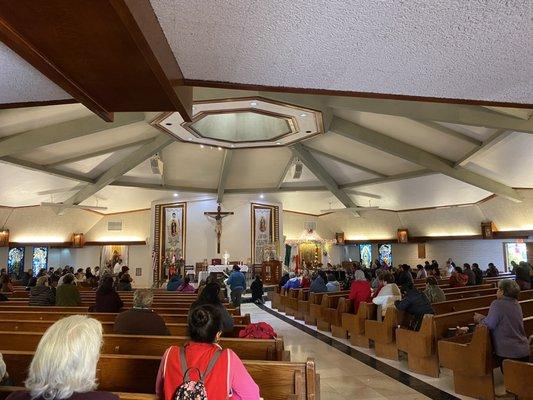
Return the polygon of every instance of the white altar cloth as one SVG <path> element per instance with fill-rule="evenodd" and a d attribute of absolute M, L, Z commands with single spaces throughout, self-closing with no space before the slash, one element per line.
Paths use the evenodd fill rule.
<path fill-rule="evenodd" d="M 215 272 L 222 272 L 226 270 L 230 270 L 231 271 L 233 267 L 232 265 L 210 265 L 207 267 L 208 273 Z M 248 266 L 246 265 L 239 265 L 241 272 L 245 273 L 248 272 Z"/>

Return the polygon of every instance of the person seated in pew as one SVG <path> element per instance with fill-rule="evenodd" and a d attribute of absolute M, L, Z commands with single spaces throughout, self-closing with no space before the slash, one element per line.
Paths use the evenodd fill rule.
<path fill-rule="evenodd" d="M 437 278 L 431 276 L 426 279 L 426 288 L 424 292 L 430 303 L 436 303 L 446 301 L 446 297 L 444 292 L 438 285 Z"/>
<path fill-rule="evenodd" d="M 475 285 L 481 285 L 483 282 L 483 273 L 478 264 L 479 263 L 473 263 L 472 266 L 472 271 L 474 272 L 475 276 Z"/>
<path fill-rule="evenodd" d="M 263 304 L 263 297 L 264 293 L 263 286 L 260 275 L 256 275 L 254 280 L 251 285 L 252 301 L 254 303 L 259 304 Z"/>
<path fill-rule="evenodd" d="M 183 347 L 173 346 L 167 349 L 161 362 L 156 381 L 155 392 L 160 399 L 173 400 L 177 387 L 190 380 L 199 381 L 201 373 L 209 400 L 224 400 L 230 398 L 236 400 L 260 400 L 259 388 L 250 375 L 237 355 L 230 349 L 222 349 L 217 343 L 222 333 L 222 320 L 218 308 L 208 304 L 203 304 L 191 309 L 188 320 L 188 326 L 190 341 Z"/>
<path fill-rule="evenodd" d="M 521 261 L 512 271 L 515 275 L 517 284 L 518 284 L 521 290 L 527 290 L 531 289 L 531 280 L 533 276 L 533 270 L 531 266 L 526 261 Z"/>
<path fill-rule="evenodd" d="M 487 271 L 485 272 L 485 276 L 488 277 L 498 277 L 499 275 L 499 271 L 496 266 L 492 263 L 490 263 L 489 262 Z"/>
<path fill-rule="evenodd" d="M 398 286 L 396 285 L 394 277 L 389 271 L 384 271 L 380 276 L 381 283 L 382 287 L 377 294 L 372 300 L 373 303 L 381 307 L 381 315 L 385 317 L 386 309 L 389 307 L 393 307 L 396 300 L 401 300 L 401 292 Z"/>
<path fill-rule="evenodd" d="M 32 287 L 30 291 L 29 300 L 29 306 L 55 306 L 55 296 L 54 292 L 51 287 L 48 286 L 48 278 L 45 276 L 40 276 L 36 282 L 36 286 Z"/>
<path fill-rule="evenodd" d="M 365 302 L 370 302 L 372 293 L 371 289 L 370 284 L 366 278 L 364 272 L 361 270 L 356 270 L 354 273 L 354 279 L 351 284 L 350 289 L 349 300 L 353 301 L 354 309 L 354 313 L 357 313 L 360 303 Z"/>
<path fill-rule="evenodd" d="M 152 291 L 147 289 L 141 290 L 136 290 L 133 295 L 133 306 L 131 309 L 124 311 L 117 315 L 114 324 L 114 332 L 119 334 L 138 335 L 171 335 L 162 317 L 155 313 L 151 308 L 154 296 Z"/>
<path fill-rule="evenodd" d="M 421 264 L 418 264 L 417 267 L 417 272 L 416 279 L 423 279 L 427 278 L 428 274 L 428 270 L 432 269 L 430 268 L 432 267 L 428 265 L 426 270 Z"/>
<path fill-rule="evenodd" d="M 7 368 L 2 356 L 1 352 L 0 355 L 0 386 L 13 386 L 14 384 L 9 375 L 7 371 Z"/>
<path fill-rule="evenodd" d="M 132 283 L 133 279 L 131 277 L 129 273 L 129 267 L 125 266 L 122 266 L 122 269 L 117 278 L 118 283 L 117 284 L 117 290 L 120 291 L 132 291 Z"/>
<path fill-rule="evenodd" d="M 308 270 L 304 270 L 301 281 L 300 286 L 302 288 L 309 288 L 311 284 L 311 281 L 309 277 L 309 272 Z"/>
<path fill-rule="evenodd" d="M 310 293 L 320 293 L 327 292 L 328 290 L 326 285 L 327 277 L 325 273 L 325 272 L 320 270 L 314 274 L 313 273 L 314 278 L 310 286 Z"/>
<path fill-rule="evenodd" d="M 56 288 L 56 301 L 55 305 L 57 306 L 70 307 L 81 306 L 82 302 L 80 294 L 78 289 L 75 283 L 75 277 L 71 274 L 67 274 L 64 279 L 62 285 Z"/>
<path fill-rule="evenodd" d="M 190 280 L 189 276 L 186 276 L 184 279 L 182 284 L 178 287 L 176 291 L 178 292 L 185 293 L 193 293 L 197 290 L 190 284 Z"/>
<path fill-rule="evenodd" d="M 233 319 L 226 308 L 222 302 L 221 295 L 221 286 L 217 282 L 213 282 L 207 284 L 202 292 L 198 297 L 196 301 L 191 304 L 191 310 L 196 307 L 202 305 L 207 304 L 211 305 L 216 308 L 219 312 L 221 317 L 222 323 L 222 328 L 223 332 L 232 332 L 234 324 Z"/>
<path fill-rule="evenodd" d="M 463 275 L 463 270 L 459 267 L 455 267 L 449 279 L 449 287 L 462 287 L 467 285 L 468 280 L 468 276 L 464 274 Z"/>
<path fill-rule="evenodd" d="M 523 315 L 521 307 L 518 302 L 520 287 L 513 279 L 504 279 L 499 281 L 496 295 L 497 299 L 492 302 L 487 316 L 477 313 L 474 314 L 474 321 L 486 326 L 491 333 L 492 343 L 497 362 L 503 373 L 503 359 L 509 359 L 523 361 L 529 361 L 530 350 L 528 338 L 526 337 L 523 320 Z"/>
<path fill-rule="evenodd" d="M 118 396 L 109 392 L 97 391 L 96 371 L 99 354 L 102 343 L 102 324 L 96 320 L 83 315 L 74 315 L 58 320 L 43 335 L 38 345 L 31 363 L 25 383 L 26 390 L 11 393 L 6 399 L 13 400 L 119 400 Z"/>
<path fill-rule="evenodd" d="M 288 282 L 290 278 L 290 274 L 289 273 L 285 273 L 281 278 L 279 283 L 279 287 L 280 289 L 284 287 L 284 285 Z"/>
<path fill-rule="evenodd" d="M 292 272 L 289 274 L 290 278 L 283 286 L 283 288 L 287 290 L 290 289 L 296 289 L 300 287 L 300 278 L 293 272 Z"/>
<path fill-rule="evenodd" d="M 13 292 L 14 290 L 13 285 L 9 276 L 10 275 L 4 274 L 1 278 L 1 282 L 0 292 L 6 292 L 4 293 Z"/>
<path fill-rule="evenodd" d="M 114 281 L 112 276 L 106 276 L 103 280 L 101 285 L 96 291 L 95 300 L 95 304 L 91 307 L 90 311 L 94 312 L 115 313 L 119 312 L 123 306 L 123 302 L 113 286 Z"/>
<path fill-rule="evenodd" d="M 467 282 L 467 286 L 472 286 L 476 284 L 476 276 L 470 265 L 471 264 L 465 263 L 463 265 L 463 271 L 464 275 L 466 275 L 468 279 Z"/>
<path fill-rule="evenodd" d="M 404 265 L 399 266 L 398 271 L 399 269 L 399 273 L 396 280 L 398 286 L 404 294 L 410 286 L 409 285 L 413 283 L 413 277 L 411 273 L 411 267 L 406 264 L 402 264 Z"/>
<path fill-rule="evenodd" d="M 75 279 L 77 284 L 80 284 L 86 281 L 86 276 L 82 268 L 78 268 L 75 275 Z"/>
<path fill-rule="evenodd" d="M 412 283 L 406 285 L 407 290 L 404 299 L 400 300 L 396 300 L 394 304 L 397 309 L 401 311 L 404 311 L 412 316 L 413 318 L 409 325 L 409 329 L 416 331 L 418 331 L 422 322 L 423 316 L 427 314 L 434 314 L 434 310 L 432 308 L 429 300 L 423 292 L 419 292 Z"/>
<path fill-rule="evenodd" d="M 182 283 L 181 275 L 175 274 L 171 276 L 167 285 L 166 288 L 167 291 L 176 291 L 177 289 Z"/>
<path fill-rule="evenodd" d="M 327 279 L 328 281 L 326 285 L 327 291 L 330 292 L 338 292 L 342 289 L 340 289 L 340 284 L 337 280 L 334 274 L 331 273 L 327 275 Z"/>

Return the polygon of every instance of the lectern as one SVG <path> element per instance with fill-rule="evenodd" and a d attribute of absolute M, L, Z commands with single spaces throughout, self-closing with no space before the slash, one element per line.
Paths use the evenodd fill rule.
<path fill-rule="evenodd" d="M 261 268 L 261 277 L 264 284 L 277 284 L 280 282 L 282 271 L 282 265 L 280 261 L 276 260 L 271 260 L 269 261 L 263 261 Z"/>

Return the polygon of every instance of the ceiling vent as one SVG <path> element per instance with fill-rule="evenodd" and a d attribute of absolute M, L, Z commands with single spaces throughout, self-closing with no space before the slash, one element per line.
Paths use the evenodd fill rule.
<path fill-rule="evenodd" d="M 108 225 L 107 227 L 108 231 L 122 231 L 123 227 L 123 222 L 121 221 L 108 221 Z"/>
<path fill-rule="evenodd" d="M 153 174 L 158 175 L 163 175 L 164 164 L 159 155 L 160 154 L 155 154 L 154 156 L 150 158 L 150 166 Z"/>

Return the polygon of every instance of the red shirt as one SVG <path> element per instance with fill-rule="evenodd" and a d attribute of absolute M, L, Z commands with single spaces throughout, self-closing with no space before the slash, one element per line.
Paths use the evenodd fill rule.
<path fill-rule="evenodd" d="M 303 288 L 309 288 L 311 283 L 311 282 L 309 278 L 303 277 L 301 281 L 300 287 Z"/>
<path fill-rule="evenodd" d="M 353 281 L 351 285 L 350 290 L 349 299 L 353 301 L 354 305 L 354 312 L 356 313 L 361 302 L 371 302 L 371 287 L 369 282 L 365 280 L 366 281 Z"/>

